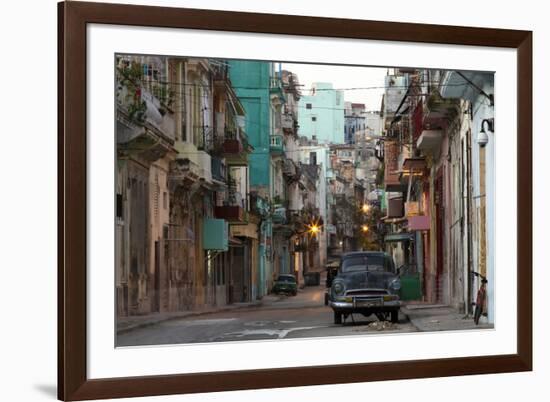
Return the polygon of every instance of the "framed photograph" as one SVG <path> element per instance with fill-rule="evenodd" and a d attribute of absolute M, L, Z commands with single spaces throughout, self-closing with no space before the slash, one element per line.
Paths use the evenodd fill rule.
<path fill-rule="evenodd" d="M 532 370 L 532 32 L 526 31 L 97 3 L 68 2 L 58 4 L 59 49 L 58 396 L 60 400 L 81 400 L 526 371 Z"/>

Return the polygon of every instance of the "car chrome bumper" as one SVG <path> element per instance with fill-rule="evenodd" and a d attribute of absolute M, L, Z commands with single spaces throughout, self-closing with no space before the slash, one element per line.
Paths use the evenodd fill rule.
<path fill-rule="evenodd" d="M 359 302 L 355 300 L 351 302 L 343 301 L 330 301 L 329 304 L 333 309 L 342 310 L 348 310 L 371 309 L 387 309 L 400 308 L 401 304 L 400 300 L 394 300 L 386 301 L 382 300 L 362 301 Z"/>

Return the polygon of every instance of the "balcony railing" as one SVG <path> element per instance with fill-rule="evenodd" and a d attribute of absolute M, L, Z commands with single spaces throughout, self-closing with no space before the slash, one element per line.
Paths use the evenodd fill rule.
<path fill-rule="evenodd" d="M 222 205 L 215 207 L 215 213 L 216 217 L 224 219 L 233 224 L 243 224 L 247 223 L 247 199 L 242 197 L 241 193 L 234 190 L 234 181 L 229 177 L 229 193 L 227 198 Z"/>
<path fill-rule="evenodd" d="M 221 206 L 215 206 L 215 214 L 216 218 L 223 219 L 227 220 L 229 223 L 236 224 L 242 224 L 246 223 L 246 211 L 242 206 L 238 205 L 225 205 Z"/>
<path fill-rule="evenodd" d="M 284 151 L 284 145 L 283 136 L 281 135 L 271 135 L 270 138 L 270 149 L 271 153 L 278 154 L 282 154 Z"/>
<path fill-rule="evenodd" d="M 198 134 L 197 137 L 198 142 L 197 147 L 200 151 L 210 152 L 214 150 L 214 130 L 209 127 L 197 126 L 195 128 Z"/>
<path fill-rule="evenodd" d="M 214 149 L 214 153 L 224 157 L 228 166 L 248 166 L 248 155 L 250 151 L 249 149 L 247 136 L 242 132 L 226 131 L 223 136 L 218 137 L 215 142 Z"/>
<path fill-rule="evenodd" d="M 274 77 L 270 77 L 270 88 L 273 89 L 282 89 L 282 82 L 280 78 L 276 76 L 272 76 Z"/>

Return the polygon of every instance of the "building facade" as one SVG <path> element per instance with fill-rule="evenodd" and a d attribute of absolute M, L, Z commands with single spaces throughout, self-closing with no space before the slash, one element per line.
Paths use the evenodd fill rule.
<path fill-rule="evenodd" d="M 416 297 L 430 303 L 442 303 L 450 305 L 465 313 L 471 313 L 477 290 L 480 286 L 479 273 L 488 280 L 488 300 L 487 319 L 493 323 L 494 310 L 492 294 L 494 275 L 492 247 L 494 243 L 494 154 L 493 75 L 454 71 L 395 69 L 385 80 L 390 84 L 383 102 L 385 135 L 384 142 L 384 181 L 386 213 L 384 221 L 387 228 L 386 249 L 393 254 L 398 264 L 405 266 L 407 279 L 418 283 Z M 480 133 L 485 141 L 479 141 Z"/>
<path fill-rule="evenodd" d="M 223 305 L 242 298 L 247 291 L 241 288 L 240 294 L 235 293 L 237 274 L 230 269 L 235 257 L 229 250 L 229 226 L 245 224 L 249 209 L 246 188 L 248 180 L 248 155 L 250 149 L 244 128 L 245 112 L 231 86 L 225 63 L 213 60 L 141 56 L 118 56 L 117 61 L 117 193 L 116 240 L 117 314 L 123 316 L 169 311 L 181 311 L 208 306 Z M 253 264 L 244 264 L 243 269 L 249 277 L 254 271 Z M 239 185 L 246 187 L 242 192 L 236 191 Z"/>
<path fill-rule="evenodd" d="M 345 109 L 343 91 L 334 89 L 332 83 L 313 83 L 309 94 L 301 97 L 299 105 L 300 111 L 299 123 L 301 136 L 305 136 L 312 140 L 316 140 L 320 143 L 344 143 L 344 111 Z"/>

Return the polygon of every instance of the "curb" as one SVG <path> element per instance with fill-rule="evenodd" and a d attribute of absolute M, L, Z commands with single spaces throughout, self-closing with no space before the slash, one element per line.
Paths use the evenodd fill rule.
<path fill-rule="evenodd" d="M 266 304 L 261 299 L 259 302 L 248 305 L 232 305 L 213 310 L 189 312 L 183 313 L 179 315 L 175 315 L 134 324 L 116 331 L 117 336 L 130 332 L 136 329 L 144 328 L 156 325 L 165 322 L 189 317 L 193 317 L 241 309 L 252 309 L 261 307 L 265 307 L 266 310 L 287 309 L 295 309 L 304 308 L 304 306 L 299 306 L 293 307 L 289 306 L 281 307 L 271 304 Z M 306 306 L 306 308 L 325 307 L 324 305 L 314 306 Z M 275 305 L 278 302 L 274 302 Z"/>
<path fill-rule="evenodd" d="M 254 308 L 259 307 L 264 303 L 260 303 L 255 304 L 251 305 L 239 306 L 220 308 L 215 310 L 207 311 L 203 311 L 189 312 L 184 314 L 171 316 L 157 319 L 146 322 L 138 323 L 121 329 L 116 332 L 117 336 L 130 332 L 136 329 L 150 327 L 164 322 L 190 317 L 205 315 L 234 310 L 248 308 Z"/>
<path fill-rule="evenodd" d="M 407 307 L 403 307 L 403 305 L 400 309 L 400 311 L 406 318 L 411 325 L 419 332 L 423 332 L 413 321 L 410 317 Z"/>

